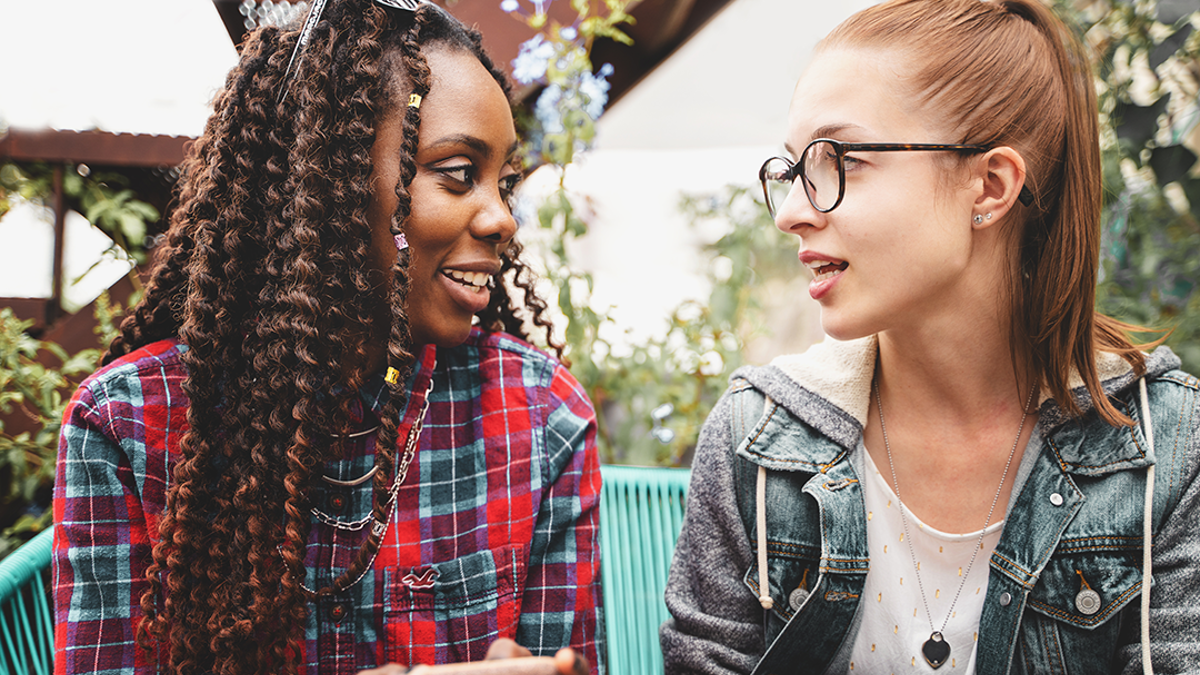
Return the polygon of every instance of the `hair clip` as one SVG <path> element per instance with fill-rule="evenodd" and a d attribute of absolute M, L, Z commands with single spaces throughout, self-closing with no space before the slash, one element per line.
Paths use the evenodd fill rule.
<path fill-rule="evenodd" d="M 311 35 L 323 12 L 329 0 L 313 0 L 312 4 L 288 63 L 283 76 L 283 86 L 277 100 L 277 105 L 285 99 L 288 92 L 296 60 L 306 47 Z M 383 7 L 410 12 L 416 12 L 420 5 L 428 0 L 373 0 L 375 4 Z"/>
<path fill-rule="evenodd" d="M 386 373 L 385 380 L 388 384 L 394 385 L 398 383 L 400 372 L 396 368 L 388 366 Z"/>
<path fill-rule="evenodd" d="M 394 243 L 398 251 L 406 250 L 409 246 L 406 237 L 403 233 L 394 236 Z"/>
<path fill-rule="evenodd" d="M 414 93 L 409 96 L 408 106 L 419 109 L 422 101 L 422 96 Z"/>
<path fill-rule="evenodd" d="M 411 12 L 415 12 L 424 0 L 374 0 L 375 4 L 392 8 Z"/>

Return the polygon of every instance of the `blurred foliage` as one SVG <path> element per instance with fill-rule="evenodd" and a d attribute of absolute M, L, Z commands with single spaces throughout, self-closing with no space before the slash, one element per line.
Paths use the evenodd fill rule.
<path fill-rule="evenodd" d="M 85 164 L 63 166 L 63 192 L 68 207 L 79 210 L 85 218 L 108 235 L 114 243 L 105 254 L 119 257 L 126 254 L 139 264 L 146 263 L 149 228 L 161 218 L 158 210 L 148 203 L 137 199 L 126 176 L 113 172 L 92 172 Z M 0 167 L 0 219 L 10 210 L 16 198 L 42 206 L 52 206 L 48 202 L 53 199 L 52 185 L 54 166 L 44 163 L 2 163 Z M 136 274 L 131 273 L 131 278 L 136 279 Z"/>
<path fill-rule="evenodd" d="M 1193 0 L 1136 1 L 1100 0 L 1056 0 L 1056 9 L 1084 35 L 1096 52 L 1096 83 L 1100 102 L 1105 187 L 1103 270 L 1097 301 L 1101 310 L 1136 325 L 1172 329 L 1168 342 L 1192 372 L 1200 372 L 1200 205 L 1200 182 L 1196 164 L 1200 43 L 1200 15 Z M 698 252 L 700 259 L 718 261 L 708 268 L 711 291 L 706 302 L 685 302 L 670 315 L 665 336 L 620 346 L 602 336 L 618 330 L 606 311 L 591 306 L 592 277 L 575 266 L 569 253 L 588 232 L 585 199 L 564 189 L 562 179 L 574 156 L 550 157 L 559 172 L 559 189 L 537 209 L 540 228 L 549 231 L 546 275 L 558 295 L 558 307 L 567 320 L 565 335 L 572 370 L 597 405 L 602 456 L 608 462 L 676 465 L 687 462 L 704 418 L 725 387 L 728 375 L 741 364 L 747 342 L 766 330 L 762 303 L 766 283 L 802 273 L 795 266 L 794 243 L 773 228 L 754 189 L 730 188 L 720 195 L 685 197 L 682 208 L 694 223 L 722 222 L 727 234 Z"/>
<path fill-rule="evenodd" d="M 19 320 L 10 308 L 0 308 L 0 515 L 0 558 L 52 523 L 51 500 L 59 431 L 67 399 L 78 384 L 97 367 L 103 349 L 118 333 L 116 322 L 122 307 L 110 302 L 106 292 L 95 303 L 97 346 L 70 355 L 58 344 L 32 338 L 27 331 L 35 322 Z M 9 427 L 23 416 L 31 431 L 15 431 Z"/>
<path fill-rule="evenodd" d="M 746 342 L 765 333 L 765 283 L 772 279 L 795 276 L 795 243 L 774 227 L 755 189 L 730 187 L 718 195 L 684 196 L 680 206 L 696 227 L 711 222 L 727 224 L 727 231 L 711 243 L 701 246 L 697 259 L 707 261 L 705 276 L 711 289 L 706 301 L 685 301 L 670 313 L 662 336 L 631 343 L 623 338 L 609 314 L 591 307 L 591 276 L 570 270 L 569 243 L 587 232 L 586 225 L 562 191 L 543 204 L 538 214 L 542 227 L 555 230 L 557 236 L 550 238 L 546 276 L 557 291 L 558 308 L 567 319 L 565 334 L 570 369 L 589 394 L 597 410 L 602 462 L 676 466 L 687 463 L 705 417 L 727 386 L 728 374 L 743 363 Z"/>
<path fill-rule="evenodd" d="M 1098 289 L 1098 305 L 1103 312 L 1135 324 L 1172 331 L 1167 341 L 1191 373 L 1200 372 L 1200 211 L 1200 169 L 1196 154 L 1200 147 L 1200 9 L 1193 0 L 1162 0 L 1158 2 L 1103 0 L 1069 3 L 1060 1 L 1060 10 L 1083 31 L 1097 58 L 1097 89 L 1101 114 L 1105 207 L 1101 282 Z"/>

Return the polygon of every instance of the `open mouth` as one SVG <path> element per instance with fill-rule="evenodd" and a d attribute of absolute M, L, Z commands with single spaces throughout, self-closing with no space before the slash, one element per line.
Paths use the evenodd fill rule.
<path fill-rule="evenodd" d="M 444 269 L 440 272 L 448 278 L 457 283 L 477 293 L 482 292 L 487 289 L 491 275 L 481 272 L 475 272 L 452 269 Z"/>
<path fill-rule="evenodd" d="M 805 264 L 813 272 L 815 281 L 820 281 L 829 278 L 838 274 L 845 270 L 848 266 L 847 262 L 813 261 Z"/>

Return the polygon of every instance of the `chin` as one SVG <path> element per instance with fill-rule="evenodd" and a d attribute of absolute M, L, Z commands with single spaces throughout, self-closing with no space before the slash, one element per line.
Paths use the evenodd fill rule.
<path fill-rule="evenodd" d="M 435 335 L 432 341 L 437 347 L 451 348 L 459 346 L 465 342 L 470 335 L 472 324 L 466 324 L 465 326 L 451 328 L 441 331 Z"/>
<path fill-rule="evenodd" d="M 829 337 L 841 341 L 848 341 L 872 335 L 878 332 L 875 327 L 865 322 L 853 320 L 822 308 L 821 315 L 821 324 L 823 332 Z"/>

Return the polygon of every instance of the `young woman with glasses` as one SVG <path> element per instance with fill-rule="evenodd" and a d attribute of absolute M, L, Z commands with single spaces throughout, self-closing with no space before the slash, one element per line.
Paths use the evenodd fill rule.
<path fill-rule="evenodd" d="M 828 339 L 805 353 L 739 371 L 700 435 L 686 517 L 666 592 L 672 617 L 661 632 L 668 673 L 877 673 L 908 672 L 1045 673 L 1190 672 L 1200 670 L 1200 482 L 1200 384 L 1165 346 L 1146 352 L 1129 338 L 1130 327 L 1094 311 L 1102 205 L 1096 102 L 1087 59 L 1078 39 L 1038 0 L 891 0 L 854 15 L 824 39 L 793 94 L 784 157 L 767 160 L 759 174 L 776 227 L 795 236 Z"/>
<path fill-rule="evenodd" d="M 561 673 L 601 664 L 598 509 L 600 479 L 592 405 L 562 364 L 526 343 L 525 322 L 546 328 L 545 305 L 534 293 L 507 201 L 519 177 L 512 158 L 517 144 L 505 78 L 481 49 L 480 36 L 434 5 L 414 0 L 317 0 L 303 26 L 252 32 L 184 166 L 170 232 L 144 297 L 125 321 L 100 370 L 79 387 L 65 415 L 55 491 L 56 673 L 213 674 L 342 673 L 527 654 L 554 657 Z"/>

